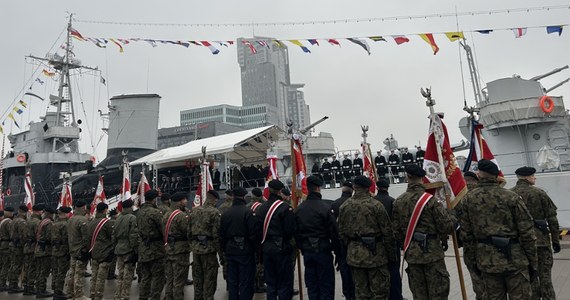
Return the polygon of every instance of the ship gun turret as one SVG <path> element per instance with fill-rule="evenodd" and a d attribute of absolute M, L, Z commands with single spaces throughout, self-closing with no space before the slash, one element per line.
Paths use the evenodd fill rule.
<path fill-rule="evenodd" d="M 530 80 L 534 81 L 538 81 L 544 78 L 560 72 L 564 70 L 569 68 L 569 66 L 567 64 L 566 66 L 559 68 L 557 68 L 553 70 L 542 75 L 539 75 L 532 78 Z"/>

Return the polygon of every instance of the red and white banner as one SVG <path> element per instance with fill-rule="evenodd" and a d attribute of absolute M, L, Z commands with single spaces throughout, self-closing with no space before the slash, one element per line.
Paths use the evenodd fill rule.
<path fill-rule="evenodd" d="M 91 215 L 94 215 L 97 204 L 106 202 L 106 196 L 104 190 L 103 176 L 99 176 L 99 178 L 97 188 L 95 194 L 93 202 L 92 200 L 90 211 Z"/>
<path fill-rule="evenodd" d="M 466 165 L 467 165 L 466 169 L 470 171 L 477 171 L 477 164 L 479 160 L 484 159 L 489 160 L 496 164 L 499 169 L 499 173 L 498 177 L 504 181 L 504 176 L 497 161 L 494 156 L 485 140 L 482 135 L 482 130 L 484 126 L 473 119 L 472 123 L 473 129 L 472 134 L 470 151 L 468 157 L 469 160 Z"/>
<path fill-rule="evenodd" d="M 124 162 L 123 165 L 123 177 L 121 191 L 121 196 L 117 205 L 117 211 L 122 212 L 122 202 L 131 198 L 131 194 L 130 175 L 130 167 L 128 162 Z"/>
<path fill-rule="evenodd" d="M 277 159 L 278 159 L 276 155 L 268 155 L 267 158 L 268 163 L 268 167 L 269 173 L 268 171 L 267 177 L 265 181 L 265 186 L 263 192 L 263 197 L 268 200 L 269 196 L 270 192 L 269 193 L 268 183 L 272 180 L 277 180 L 279 179 L 276 166 Z"/>
<path fill-rule="evenodd" d="M 57 208 L 64 206 L 68 207 L 72 207 L 73 200 L 72 199 L 72 184 L 67 179 L 63 184 L 62 190 L 59 203 Z"/>
<path fill-rule="evenodd" d="M 25 176 L 25 189 L 26 195 L 24 201 L 24 203 L 27 207 L 30 212 L 35 202 L 35 197 L 31 180 L 31 175 L 30 171 L 28 171 Z"/>
<path fill-rule="evenodd" d="M 376 183 L 377 179 L 377 174 L 375 170 L 375 167 L 372 161 L 372 155 L 369 144 L 363 142 L 362 144 L 363 162 L 363 175 L 367 177 L 371 180 L 372 184 L 369 189 L 369 191 L 372 195 L 376 195 L 377 191 Z"/>
<path fill-rule="evenodd" d="M 141 207 L 140 206 L 145 203 L 145 198 L 144 194 L 148 191 L 152 189 L 151 188 L 146 177 L 144 171 L 144 167 L 141 173 L 141 178 L 138 185 L 137 190 L 137 206 Z"/>
<path fill-rule="evenodd" d="M 455 157 L 450 145 L 449 139 L 446 127 L 440 117 L 435 113 L 431 119 L 431 123 L 427 145 L 424 160 L 423 167 L 426 172 L 425 180 L 431 183 L 440 182 L 444 182 L 444 188 L 437 189 L 434 195 L 438 200 L 444 202 L 446 193 L 449 193 L 451 202 L 451 208 L 454 208 L 460 201 L 467 191 L 466 183 L 461 170 L 458 165 Z"/>
<path fill-rule="evenodd" d="M 192 204 L 193 207 L 202 206 L 205 200 L 205 195 L 208 191 L 213 190 L 213 183 L 209 167 L 209 163 L 207 161 L 202 164 L 202 170 L 200 174 L 200 180 L 197 188 L 196 193 L 194 200 Z M 205 191 L 203 191 L 203 186 L 206 186 Z"/>
<path fill-rule="evenodd" d="M 4 211 L 4 195 L 3 191 L 0 191 L 0 210 L 3 211 Z"/>
<path fill-rule="evenodd" d="M 304 196 L 300 198 L 305 198 L 308 194 L 308 190 L 306 181 L 307 179 L 306 166 L 302 150 L 301 141 L 301 136 L 294 134 L 293 137 L 293 149 L 295 157 L 295 163 L 293 171 L 295 172 L 297 176 L 296 181 L 296 185 L 297 189 L 301 190 L 303 195 Z"/>

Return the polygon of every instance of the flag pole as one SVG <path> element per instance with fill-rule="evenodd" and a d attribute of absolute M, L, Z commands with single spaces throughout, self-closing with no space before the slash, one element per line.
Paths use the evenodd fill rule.
<path fill-rule="evenodd" d="M 296 158 L 294 150 L 293 124 L 290 120 L 287 123 L 288 130 L 288 134 L 290 141 L 291 166 L 292 174 L 292 184 L 291 188 L 292 200 L 292 205 L 294 210 L 297 208 L 299 199 L 298 191 L 297 186 L 297 181 Z M 302 281 L 301 264 L 300 253 L 298 247 L 295 247 L 295 251 L 297 262 L 298 281 L 299 291 L 299 299 L 303 300 L 303 290 Z"/>
<path fill-rule="evenodd" d="M 456 232 L 454 229 L 452 232 L 452 238 L 455 257 L 457 267 L 461 290 L 463 300 L 467 300 L 467 296 L 464 279 L 464 276 L 460 259 Z M 426 106 L 428 106 L 430 110 L 430 118 L 432 123 L 435 119 L 435 109 L 434 111 L 435 100 L 431 98 L 431 88 L 426 88 L 426 91 L 422 87 L 421 93 L 426 99 Z M 438 155 L 438 159 L 441 166 L 442 164 L 442 170 L 445 170 L 444 166 L 442 153 L 440 145 L 440 141 L 438 139 L 438 135 L 434 133 L 436 148 Z M 445 198 L 448 210 L 452 209 L 450 198 L 450 194 L 448 190 L 448 186 L 444 184 L 445 192 Z M 447 182 L 446 175 L 441 179 Z"/>

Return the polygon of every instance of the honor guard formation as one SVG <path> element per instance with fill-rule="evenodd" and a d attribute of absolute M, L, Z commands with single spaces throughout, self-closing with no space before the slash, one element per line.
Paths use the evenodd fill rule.
<path fill-rule="evenodd" d="M 392 151 L 387 160 L 381 154 L 375 159 L 380 180 L 375 183 L 362 174 L 362 160 L 356 156 L 352 161 L 347 154 L 341 164 L 334 156 L 331 163 L 326 159 L 316 174 L 306 178 L 308 194 L 295 210 L 292 206 L 289 189 L 279 180 L 270 181 L 265 191 L 256 187 L 249 192 L 241 186 L 226 191 L 224 198 L 215 190 L 208 191 L 203 205 L 189 209 L 187 192 L 161 193 L 155 190 L 146 191 L 142 206 L 130 199 L 122 201 L 119 215 L 102 202 L 91 208 L 79 200 L 70 207 L 55 208 L 37 204 L 32 207 L 6 207 L 0 213 L 0 292 L 55 299 L 103 299 L 106 280 L 116 279 L 115 299 L 129 299 L 133 280 L 139 280 L 139 299 L 214 299 L 218 281 L 218 270 L 221 265 L 229 299 L 252 299 L 255 293 L 266 293 L 267 299 L 291 299 L 298 293 L 293 289 L 298 252 L 304 268 L 304 279 L 309 299 L 335 299 L 335 272 L 340 272 L 343 297 L 347 299 L 402 299 L 401 256 L 405 260 L 408 283 L 414 299 L 449 299 L 450 278 L 444 258 L 448 247 L 448 238 L 455 230 L 463 247 L 464 258 L 477 299 L 555 299 L 551 275 L 554 254 L 560 251 L 556 207 L 546 193 L 535 186 L 535 168 L 522 167 L 515 171 L 519 181 L 509 190 L 502 187 L 497 164 L 487 160 L 478 161 L 478 173 L 464 173 L 469 189 L 464 199 L 451 211 L 428 194 L 422 180 L 427 173 L 419 166 L 423 154 L 419 147 L 415 158 L 403 148 L 401 158 Z M 401 166 L 405 167 L 406 192 L 395 199 L 388 194 L 391 178 L 385 174 L 399 174 Z M 321 190 L 328 182 L 341 180 L 343 193 L 335 201 L 322 199 Z M 195 295 L 184 295 L 191 268 Z M 88 264 L 92 272 L 89 292 L 85 293 L 84 283 Z M 377 195 L 369 193 L 373 183 L 378 189 Z"/>

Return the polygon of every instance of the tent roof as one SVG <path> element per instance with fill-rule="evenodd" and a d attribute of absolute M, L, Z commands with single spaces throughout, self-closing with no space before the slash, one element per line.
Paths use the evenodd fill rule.
<path fill-rule="evenodd" d="M 182 145 L 163 149 L 131 162 L 131 165 L 148 164 L 160 168 L 170 167 L 184 165 L 185 161 L 202 157 L 202 147 L 207 146 L 206 151 L 207 155 L 223 154 L 227 152 L 229 161 L 236 163 L 245 162 L 254 162 L 264 160 L 266 156 L 268 147 L 268 140 L 276 141 L 278 138 L 278 134 L 284 132 L 276 125 L 269 126 L 258 128 L 192 141 Z"/>

